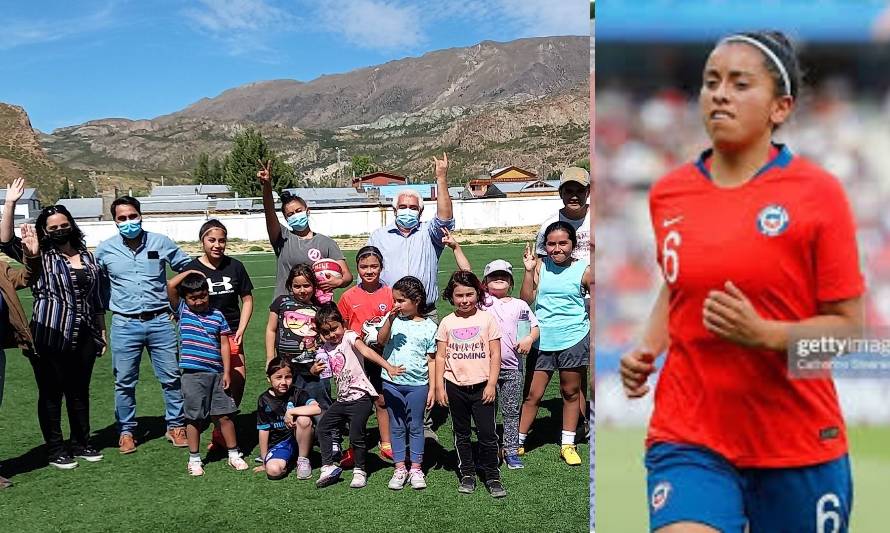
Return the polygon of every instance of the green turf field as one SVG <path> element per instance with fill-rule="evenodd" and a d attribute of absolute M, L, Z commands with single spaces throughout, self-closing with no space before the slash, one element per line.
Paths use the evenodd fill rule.
<path fill-rule="evenodd" d="M 572 469 L 559 460 L 557 442 L 560 428 L 561 404 L 557 386 L 551 385 L 528 443 L 524 470 L 501 469 L 508 497 L 495 502 L 481 486 L 474 495 L 458 495 L 452 439 L 448 423 L 438 431 L 443 447 L 427 447 L 426 459 L 430 466 L 427 490 L 394 492 L 386 488 L 392 468 L 375 456 L 369 456 L 370 484 L 362 490 L 349 489 L 348 482 L 318 491 L 312 481 L 299 481 L 293 476 L 278 482 L 267 481 L 264 475 L 227 469 L 223 455 L 210 457 L 204 478 L 191 479 L 186 472 L 187 449 L 174 449 L 163 439 L 164 425 L 160 388 L 146 356 L 143 360 L 137 394 L 140 445 L 136 454 L 121 457 L 117 450 L 110 354 L 97 361 L 92 382 L 91 415 L 94 443 L 104 451 L 106 459 L 96 464 L 84 463 L 72 471 L 60 471 L 46 465 L 36 414 L 36 387 L 30 366 L 16 349 L 7 352 L 7 382 L 0 414 L 0 472 L 14 480 L 16 486 L 0 492 L 0 532 L 58 531 L 284 531 L 308 529 L 314 532 L 341 531 L 586 531 L 588 527 L 588 446 L 578 447 L 585 464 Z M 241 256 L 254 280 L 256 307 L 246 338 L 248 380 L 242 414 L 236 418 L 240 444 L 250 463 L 258 452 L 255 425 L 255 398 L 265 389 L 263 333 L 274 283 L 275 262 L 271 255 Z M 522 245 L 466 246 L 466 252 L 477 274 L 487 262 L 499 257 L 510 261 L 521 272 Z M 440 265 L 440 289 L 454 268 L 452 252 L 445 250 Z M 26 310 L 30 311 L 31 300 L 26 291 L 20 293 Z M 314 475 L 317 479 L 319 458 L 317 451 L 313 454 Z M 440 317 L 451 311 L 447 303 L 440 310 Z M 347 260 L 353 265 L 354 253 L 347 252 Z M 372 430 L 371 441 L 377 443 L 376 431 Z M 67 420 L 62 424 L 67 436 Z"/>
<path fill-rule="evenodd" d="M 596 478 L 597 532 L 646 532 L 648 522 L 643 455 L 644 430 L 608 428 L 598 425 L 596 439 Z M 887 492 L 890 487 L 890 427 L 854 427 L 849 429 L 854 486 L 853 511 L 850 532 L 855 533 L 880 533 L 888 531 L 886 500 Z"/>

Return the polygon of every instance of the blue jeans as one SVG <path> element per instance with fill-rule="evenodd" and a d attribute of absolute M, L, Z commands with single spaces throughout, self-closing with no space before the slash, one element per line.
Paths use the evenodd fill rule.
<path fill-rule="evenodd" d="M 133 434 L 136 427 L 135 415 L 136 409 L 135 394 L 143 348 L 147 350 L 155 373 L 162 386 L 165 408 L 165 418 L 168 428 L 184 427 L 183 402 L 177 355 L 177 337 L 168 314 L 164 313 L 148 321 L 125 317 L 117 314 L 113 315 L 111 329 L 111 340 L 112 360 L 115 383 L 115 397 L 116 417 L 120 433 Z"/>
<path fill-rule="evenodd" d="M 383 380 L 383 393 L 389 415 L 393 457 L 396 463 L 405 462 L 406 454 L 406 435 L 407 433 L 412 465 L 421 466 L 425 443 L 424 432 L 424 412 L 429 389 L 428 385 L 414 386 L 396 384 Z"/>

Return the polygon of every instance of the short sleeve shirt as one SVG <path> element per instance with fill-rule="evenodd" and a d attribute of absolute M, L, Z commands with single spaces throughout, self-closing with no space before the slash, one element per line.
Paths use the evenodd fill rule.
<path fill-rule="evenodd" d="M 561 210 L 556 214 L 545 220 L 539 229 L 536 238 L 536 253 L 540 256 L 546 256 L 547 253 L 544 247 L 545 237 L 544 233 L 547 227 L 554 222 L 561 221 L 570 224 L 576 231 L 577 244 L 572 254 L 573 258 L 586 264 L 590 264 L 591 239 L 590 208 L 588 205 L 587 214 L 581 220 L 571 219 L 565 216 Z"/>
<path fill-rule="evenodd" d="M 222 312 L 230 326 L 233 330 L 237 330 L 240 324 L 240 298 L 252 293 L 253 284 L 242 262 L 228 256 L 224 256 L 218 269 L 210 268 L 196 258 L 187 266 L 187 270 L 192 269 L 200 271 L 206 276 L 209 288 L 210 302 L 211 307 L 218 309 Z"/>
<path fill-rule="evenodd" d="M 314 362 L 317 346 L 317 334 L 315 322 L 317 307 L 313 305 L 296 302 L 290 295 L 283 295 L 276 298 L 270 306 L 270 311 L 278 314 L 278 331 L 276 337 L 276 351 L 279 357 L 284 357 L 294 363 L 306 364 Z"/>
<path fill-rule="evenodd" d="M 478 384 L 487 381 L 489 377 L 491 360 L 490 341 L 501 339 L 501 332 L 493 315 L 483 310 L 477 310 L 471 317 L 460 317 L 453 313 L 441 320 L 435 340 L 446 343 L 444 366 L 444 378 L 457 385 L 465 386 Z"/>
<path fill-rule="evenodd" d="M 342 315 L 347 322 L 347 327 L 361 336 L 363 324 L 368 320 L 377 317 L 382 317 L 391 311 L 393 307 L 392 291 L 390 287 L 383 285 L 373 293 L 369 293 L 357 284 L 343 293 L 337 305 Z"/>
<path fill-rule="evenodd" d="M 277 258 L 276 297 L 287 294 L 285 283 L 292 267 L 299 264 L 311 265 L 321 259 L 329 259 L 337 261 L 346 259 L 335 241 L 329 237 L 316 233 L 309 239 L 302 239 L 291 231 L 287 226 L 280 225 L 280 238 L 272 245 Z"/>
<path fill-rule="evenodd" d="M 292 437 L 294 431 L 285 426 L 285 416 L 288 409 L 317 403 L 315 399 L 311 398 L 305 390 L 297 387 L 291 387 L 285 395 L 280 397 L 275 395 L 270 389 L 259 396 L 257 403 L 257 429 L 263 431 L 269 431 L 269 448 Z"/>
<path fill-rule="evenodd" d="M 390 376 L 384 368 L 381 374 L 383 379 L 395 384 L 415 386 L 425 385 L 429 383 L 429 354 L 434 354 L 436 350 L 436 340 L 437 326 L 431 319 L 425 318 L 421 321 L 399 317 L 394 320 L 391 330 L 390 338 L 385 347 L 383 356 L 392 366 L 401 366 L 405 367 L 405 372 L 395 377 Z"/>
<path fill-rule="evenodd" d="M 501 333 L 501 369 L 516 370 L 520 368 L 520 360 L 517 350 L 519 339 L 517 331 L 521 321 L 527 321 L 529 328 L 539 327 L 537 319 L 526 302 L 517 298 L 495 298 L 487 296 L 484 309 L 493 315 L 499 326 Z"/>
<path fill-rule="evenodd" d="M 224 368 L 220 350 L 220 337 L 230 335 L 231 331 L 222 313 L 218 310 L 211 308 L 206 313 L 197 313 L 191 310 L 181 298 L 177 312 L 181 342 L 180 363 L 180 368 L 190 370 L 217 372 L 223 372 Z"/>
<path fill-rule="evenodd" d="M 362 356 L 356 352 L 355 343 L 358 338 L 357 333 L 350 331 L 346 331 L 340 343 L 336 345 L 324 344 L 320 350 L 322 356 L 327 359 L 327 364 L 337 383 L 337 402 L 344 402 L 356 401 L 366 396 L 376 397 L 377 393 L 364 371 Z"/>

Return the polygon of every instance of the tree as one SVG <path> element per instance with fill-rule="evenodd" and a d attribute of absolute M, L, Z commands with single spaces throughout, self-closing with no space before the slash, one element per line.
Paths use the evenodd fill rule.
<path fill-rule="evenodd" d="M 214 158 L 211 165 L 208 180 L 206 183 L 211 184 L 223 184 L 224 182 L 225 167 L 224 166 L 224 158 Z"/>
<path fill-rule="evenodd" d="M 62 182 L 62 184 L 59 189 L 58 198 L 61 199 L 71 198 L 71 190 L 69 181 L 66 177 Z"/>
<path fill-rule="evenodd" d="M 226 157 L 224 167 L 224 182 L 235 192 L 244 197 L 258 197 L 261 193 L 261 185 L 256 175 L 260 167 L 260 161 L 272 160 L 272 185 L 274 190 L 293 187 L 295 182 L 293 167 L 281 159 L 268 145 L 261 133 L 251 129 L 246 129 L 235 136 L 232 150 Z"/>
<path fill-rule="evenodd" d="M 211 183 L 209 180 L 211 175 L 209 156 L 206 152 L 200 152 L 196 166 L 192 173 L 194 183 L 199 184 L 204 184 Z"/>
<path fill-rule="evenodd" d="M 379 171 L 379 167 L 374 161 L 372 156 L 368 155 L 356 155 L 352 157 L 352 161 L 350 167 L 351 172 L 357 177 L 365 175 L 370 173 Z"/>

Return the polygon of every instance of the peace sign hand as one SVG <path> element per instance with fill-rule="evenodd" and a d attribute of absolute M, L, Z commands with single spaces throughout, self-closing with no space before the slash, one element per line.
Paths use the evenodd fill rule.
<path fill-rule="evenodd" d="M 526 243 L 526 245 L 523 256 L 523 264 L 525 268 L 526 272 L 532 272 L 536 266 L 537 258 L 536 254 L 533 251 L 531 243 Z"/>
<path fill-rule="evenodd" d="M 442 229 L 443 235 L 442 239 L 442 243 L 447 246 L 453 250 L 460 246 L 459 243 L 447 228 L 443 227 Z"/>
<path fill-rule="evenodd" d="M 433 159 L 435 174 L 437 178 L 442 178 L 446 177 L 449 164 L 447 154 L 443 152 L 443 157 L 441 160 L 433 156 L 432 160 Z"/>
<path fill-rule="evenodd" d="M 269 160 L 265 163 L 258 159 L 257 161 L 260 165 L 261 169 L 257 173 L 257 177 L 263 185 L 267 184 L 271 185 L 271 178 L 272 162 L 273 161 Z"/>

